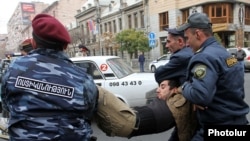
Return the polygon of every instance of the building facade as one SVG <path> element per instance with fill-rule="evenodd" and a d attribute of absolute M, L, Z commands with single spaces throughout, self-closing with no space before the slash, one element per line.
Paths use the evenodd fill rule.
<path fill-rule="evenodd" d="M 213 32 L 217 34 L 220 38 L 222 45 L 227 48 L 230 47 L 234 47 L 238 45 L 244 47 L 250 47 L 250 1 L 248 0 L 186 0 L 174 0 L 176 1 L 168 0 L 153 0 L 149 1 L 150 19 L 150 31 L 155 32 L 159 44 L 152 50 L 151 55 L 156 57 L 166 53 L 167 51 L 165 47 L 167 33 L 163 28 L 173 28 L 178 26 L 184 23 L 187 19 L 189 15 L 195 12 L 203 12 L 207 14 L 211 20 L 213 26 Z"/>
<path fill-rule="evenodd" d="M 24 40 L 32 37 L 32 29 L 31 22 L 32 20 L 35 16 L 36 15 L 40 13 L 44 13 L 49 14 L 55 17 L 67 27 L 69 25 L 74 21 L 75 21 L 75 17 L 73 17 L 77 14 L 77 10 L 88 0 L 59 0 L 49 5 L 45 3 L 41 2 L 34 2 L 36 1 L 29 3 L 20 2 L 14 12 L 8 23 L 8 40 L 6 45 L 6 49 L 11 52 L 17 52 L 19 44 Z M 29 20 L 26 24 L 24 20 L 25 15 L 24 17 L 25 12 L 29 14 Z M 27 8 L 28 10 L 33 8 L 34 9 L 33 13 L 32 11 L 25 11 L 24 8 Z M 24 7 L 24 4 L 26 4 L 26 7 Z"/>
<path fill-rule="evenodd" d="M 213 24 L 213 31 L 219 36 L 221 43 L 224 47 L 234 47 L 238 45 L 245 47 L 250 47 L 250 4 L 249 0 L 60 0 L 49 5 L 45 5 L 38 2 L 34 2 L 31 4 L 35 4 L 35 14 L 42 13 L 46 13 L 55 17 L 61 21 L 69 31 L 72 41 L 72 42 L 66 50 L 70 57 L 74 57 L 79 51 L 78 45 L 82 44 L 86 46 L 90 49 L 91 55 L 115 55 L 120 56 L 123 58 L 128 58 L 126 52 L 119 51 L 120 45 L 115 42 L 114 39 L 115 35 L 121 31 L 127 29 L 134 29 L 144 31 L 146 36 L 150 32 L 155 33 L 156 43 L 149 53 L 146 53 L 147 58 L 151 60 L 155 59 L 169 51 L 165 48 L 167 32 L 163 29 L 176 27 L 182 24 L 187 20 L 188 16 L 195 12 L 204 12 L 209 16 Z M 19 5 L 10 20 L 8 26 L 8 39 L 6 43 L 6 50 L 16 50 L 21 41 L 32 36 L 32 29 L 30 24 L 18 24 L 23 21 L 22 7 Z M 132 58 L 136 58 L 136 55 Z"/>
<path fill-rule="evenodd" d="M 147 15 L 145 15 L 145 11 L 147 11 L 147 6 L 143 0 L 90 0 L 84 4 L 81 9 L 78 10 L 78 14 L 76 16 L 76 21 L 78 26 L 75 28 L 70 30 L 71 37 L 73 37 L 69 53 L 72 56 L 74 56 L 74 53 L 77 49 L 77 44 L 84 44 L 89 50 L 90 48 L 91 55 L 116 55 L 129 60 L 128 53 L 119 51 L 120 45 L 114 41 L 115 35 L 121 31 L 127 29 L 134 29 L 143 31 L 147 34 L 147 29 L 149 22 L 147 22 Z"/>
<path fill-rule="evenodd" d="M 9 20 L 7 25 L 8 37 L 6 41 L 6 51 L 11 52 L 17 52 L 19 51 L 18 48 L 19 45 L 23 40 L 28 38 L 31 37 L 31 31 L 33 31 L 29 28 L 27 27 L 30 27 L 31 21 L 34 16 L 39 13 L 49 5 L 41 2 L 25 3 L 27 2 L 20 2 L 16 8 L 14 12 Z"/>
<path fill-rule="evenodd" d="M 6 58 L 5 57 L 5 52 L 6 54 L 5 48 L 6 44 L 7 34 L 0 34 L 0 59 Z"/>

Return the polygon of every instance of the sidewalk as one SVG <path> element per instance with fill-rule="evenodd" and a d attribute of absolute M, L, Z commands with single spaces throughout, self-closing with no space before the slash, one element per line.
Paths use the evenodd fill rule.
<path fill-rule="evenodd" d="M 140 72 L 140 69 L 138 68 L 133 68 L 134 71 L 138 73 L 142 73 L 143 73 L 143 72 Z M 150 73 L 151 73 L 150 70 L 149 70 L 145 68 L 144 67 L 144 73 Z"/>

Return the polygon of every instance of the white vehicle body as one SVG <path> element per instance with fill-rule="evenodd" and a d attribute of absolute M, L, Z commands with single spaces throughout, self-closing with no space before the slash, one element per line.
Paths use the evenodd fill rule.
<path fill-rule="evenodd" d="M 151 72 L 155 72 L 155 71 L 159 66 L 167 64 L 169 62 L 171 54 L 165 54 L 161 56 L 155 60 L 153 60 L 153 61 L 149 63 L 149 69 Z"/>
<path fill-rule="evenodd" d="M 88 56 L 86 57 L 78 57 L 70 58 L 75 64 L 81 67 L 86 68 L 87 73 L 93 77 L 95 83 L 100 86 L 115 94 L 116 96 L 127 104 L 132 107 L 137 106 L 141 106 L 146 104 L 146 93 L 153 92 L 159 85 L 155 82 L 154 73 L 135 73 L 132 68 L 125 63 L 120 57 L 116 56 Z"/>

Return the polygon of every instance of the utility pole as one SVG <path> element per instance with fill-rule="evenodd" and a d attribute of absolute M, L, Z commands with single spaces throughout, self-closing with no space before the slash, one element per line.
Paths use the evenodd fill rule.
<path fill-rule="evenodd" d="M 100 5 L 99 0 L 95 0 L 96 4 L 96 9 L 97 17 L 96 21 L 98 25 L 98 39 L 100 52 L 100 56 L 102 56 L 103 55 L 101 43 L 101 31 L 100 27 L 101 21 L 101 14 L 100 7 L 101 9 Z"/>

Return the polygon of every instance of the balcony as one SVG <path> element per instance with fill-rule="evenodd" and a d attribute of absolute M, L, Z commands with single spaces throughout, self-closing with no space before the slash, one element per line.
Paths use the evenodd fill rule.
<path fill-rule="evenodd" d="M 210 17 L 211 21 L 213 24 L 224 23 L 233 23 L 233 17 Z"/>

